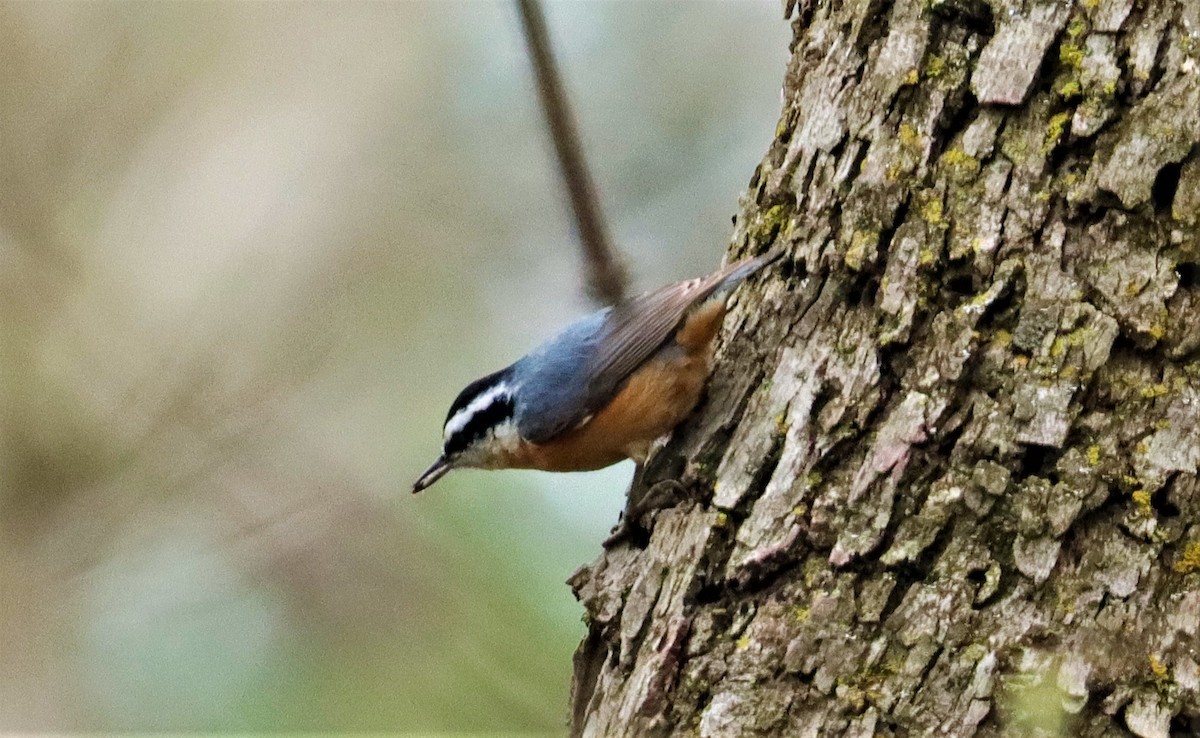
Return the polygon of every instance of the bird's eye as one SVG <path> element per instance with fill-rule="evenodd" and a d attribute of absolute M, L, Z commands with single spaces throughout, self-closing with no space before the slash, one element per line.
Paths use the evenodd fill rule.
<path fill-rule="evenodd" d="M 443 453 L 447 459 L 456 458 L 471 445 L 472 439 L 471 434 L 461 431 L 450 434 L 445 440 L 443 448 Z"/>

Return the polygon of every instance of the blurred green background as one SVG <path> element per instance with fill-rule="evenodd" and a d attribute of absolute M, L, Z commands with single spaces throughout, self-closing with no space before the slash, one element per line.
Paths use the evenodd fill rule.
<path fill-rule="evenodd" d="M 631 465 L 585 475 L 458 472 L 417 498 L 408 487 L 437 453 L 444 410 L 465 382 L 508 363 L 588 308 L 578 278 L 576 249 L 535 98 L 513 6 L 507 3 L 148 4 L 0 3 L 0 731 L 461 730 L 562 731 L 572 652 L 584 629 L 564 579 L 595 556 L 620 507 Z M 545 9 L 615 237 L 628 254 L 638 289 L 706 272 L 719 264 L 739 195 L 773 134 L 789 33 L 777 1 L 716 4 L 551 3 Z"/>

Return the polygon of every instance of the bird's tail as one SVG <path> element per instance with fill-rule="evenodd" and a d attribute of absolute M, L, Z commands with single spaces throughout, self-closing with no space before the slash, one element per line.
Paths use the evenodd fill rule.
<path fill-rule="evenodd" d="M 779 259 L 785 253 L 785 249 L 782 245 L 776 247 L 761 255 L 740 260 L 726 266 L 715 275 L 715 284 L 705 299 L 722 296 L 730 291 L 743 281 L 764 267 Z"/>

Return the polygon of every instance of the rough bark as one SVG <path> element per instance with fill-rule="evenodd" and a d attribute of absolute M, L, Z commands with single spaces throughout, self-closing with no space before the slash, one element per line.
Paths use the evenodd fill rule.
<path fill-rule="evenodd" d="M 573 730 L 587 736 L 667 734 L 840 736 L 1191 735 L 1200 725 L 1200 231 L 1200 4 L 1190 0 L 819 0 L 799 4 L 777 135 L 754 175 L 736 223 L 734 253 L 786 243 L 792 258 L 742 292 L 728 319 L 707 402 L 650 463 L 646 478 L 675 478 L 692 494 L 653 514 L 649 541 L 616 547 L 572 577 L 591 629 L 576 658 Z"/>

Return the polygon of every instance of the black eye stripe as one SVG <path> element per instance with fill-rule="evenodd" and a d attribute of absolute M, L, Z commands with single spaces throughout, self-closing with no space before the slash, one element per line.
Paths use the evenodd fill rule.
<path fill-rule="evenodd" d="M 453 455 L 463 451 L 476 441 L 484 437 L 490 429 L 513 417 L 515 408 L 513 400 L 509 395 L 497 395 L 494 400 L 471 416 L 463 426 L 446 440 L 444 450 L 447 455 Z"/>

